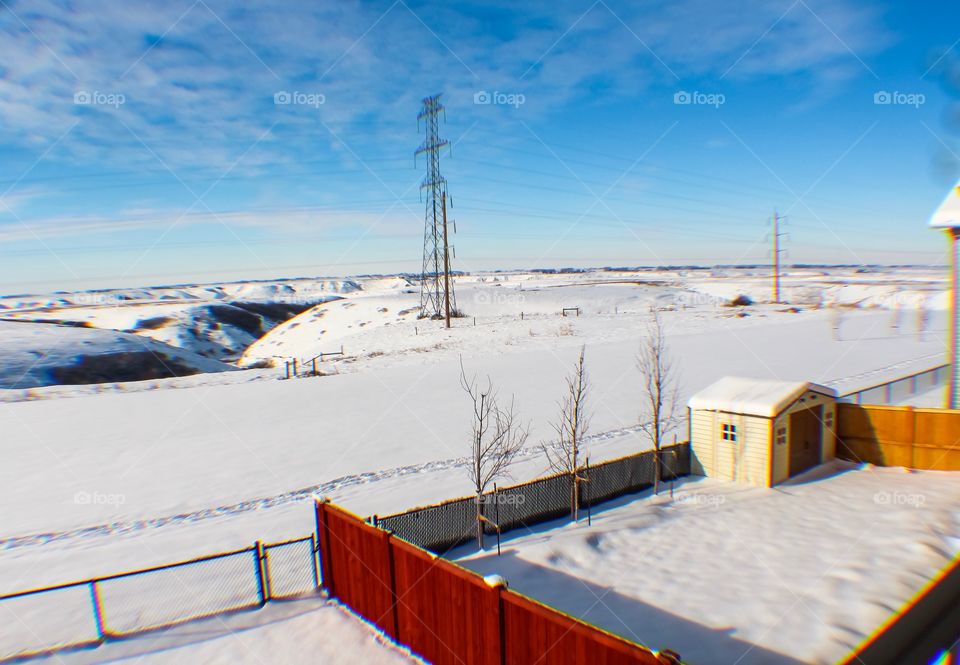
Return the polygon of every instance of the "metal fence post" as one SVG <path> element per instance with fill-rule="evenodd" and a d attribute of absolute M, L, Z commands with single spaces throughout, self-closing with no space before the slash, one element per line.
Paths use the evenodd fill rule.
<path fill-rule="evenodd" d="M 589 491 L 590 483 L 590 460 L 588 455 L 586 458 L 586 473 L 587 481 L 585 489 L 587 494 L 585 503 L 586 503 L 588 518 L 588 526 L 592 526 L 592 509 Z"/>
<path fill-rule="evenodd" d="M 317 534 L 317 560 L 320 570 L 321 584 L 330 598 L 335 597 L 335 586 L 330 543 L 329 528 L 327 523 L 325 510 L 326 498 L 315 498 L 315 514 Z"/>
<path fill-rule="evenodd" d="M 262 542 L 257 540 L 254 545 L 253 551 L 255 562 L 255 573 L 257 577 L 259 602 L 260 608 L 264 606 L 268 599 L 268 588 L 266 584 L 264 569 L 264 554 Z"/>
<path fill-rule="evenodd" d="M 97 633 L 98 641 L 103 642 L 106 638 L 106 633 L 104 624 L 102 604 L 99 591 L 97 580 L 92 580 L 89 585 L 90 596 L 91 600 Z"/>
<path fill-rule="evenodd" d="M 319 552 L 319 543 L 317 539 L 317 534 L 311 534 L 311 558 L 312 562 L 315 587 L 319 589 L 320 585 L 318 560 Z"/>
<path fill-rule="evenodd" d="M 499 499 L 496 482 L 493 484 L 493 491 L 495 516 L 495 520 L 497 527 L 497 553 L 499 557 L 501 554 L 501 541 L 499 507 Z"/>

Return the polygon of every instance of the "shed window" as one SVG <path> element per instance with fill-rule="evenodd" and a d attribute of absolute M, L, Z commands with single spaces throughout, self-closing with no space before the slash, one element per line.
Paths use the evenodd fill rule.
<path fill-rule="evenodd" d="M 776 434 L 776 443 L 779 445 L 785 445 L 787 441 L 787 431 L 786 427 L 782 427 L 777 429 Z"/>
<path fill-rule="evenodd" d="M 722 439 L 733 442 L 737 442 L 737 429 L 736 425 L 728 423 L 722 423 Z"/>
<path fill-rule="evenodd" d="M 830 411 L 825 414 L 824 420 L 824 424 L 826 428 L 832 430 L 834 425 L 833 418 L 833 413 L 834 412 Z"/>

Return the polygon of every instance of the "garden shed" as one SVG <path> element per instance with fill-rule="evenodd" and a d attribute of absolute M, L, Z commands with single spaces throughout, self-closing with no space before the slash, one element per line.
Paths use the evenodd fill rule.
<path fill-rule="evenodd" d="M 759 486 L 770 487 L 834 457 L 836 448 L 835 426 L 837 393 L 833 389 L 813 383 L 734 377 L 724 377 L 691 397 L 688 402 L 692 473 Z"/>

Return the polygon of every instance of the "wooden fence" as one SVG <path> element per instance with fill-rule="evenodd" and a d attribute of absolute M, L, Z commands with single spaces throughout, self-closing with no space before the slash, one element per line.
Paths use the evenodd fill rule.
<path fill-rule="evenodd" d="M 658 654 L 505 588 L 502 584 L 488 584 L 484 578 L 401 539 L 330 503 L 316 502 L 316 517 L 321 553 L 322 583 L 331 597 L 335 597 L 397 641 L 435 665 L 576 665 L 584 663 L 603 665 L 663 665 L 680 663 L 669 651 Z"/>
<path fill-rule="evenodd" d="M 849 460 L 874 464 L 880 466 L 901 466 L 914 469 L 935 470 L 960 470 L 960 411 L 893 406 L 879 406 L 838 403 L 837 427 L 838 443 L 837 456 Z"/>
<path fill-rule="evenodd" d="M 960 644 L 957 640 L 957 632 L 960 625 L 960 560 L 954 559 L 902 608 L 841 663 L 845 665 L 900 665 L 904 663 L 955 663 L 960 653 Z M 953 660 L 936 660 L 947 653 L 952 654 Z"/>

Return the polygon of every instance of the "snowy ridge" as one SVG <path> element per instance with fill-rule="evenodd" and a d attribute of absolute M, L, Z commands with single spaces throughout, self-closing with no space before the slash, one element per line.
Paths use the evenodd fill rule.
<path fill-rule="evenodd" d="M 114 381 L 132 381 L 194 374 L 233 371 L 234 367 L 164 343 L 121 332 L 39 323 L 0 321 L 0 333 L 4 341 L 0 351 L 0 389 L 19 389 L 60 384 L 87 384 Z"/>
<path fill-rule="evenodd" d="M 46 296 L 16 296 L 0 297 L 0 312 L 9 320 L 55 323 L 67 323 L 93 328 L 127 332 L 149 338 L 211 358 L 228 359 L 236 358 L 251 344 L 281 322 L 319 303 L 338 299 L 363 289 L 355 280 L 302 279 L 294 280 L 171 287 L 156 287 L 59 293 Z"/>

